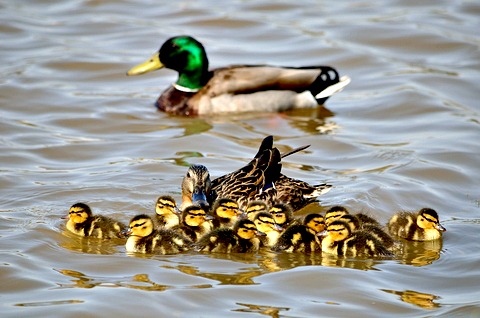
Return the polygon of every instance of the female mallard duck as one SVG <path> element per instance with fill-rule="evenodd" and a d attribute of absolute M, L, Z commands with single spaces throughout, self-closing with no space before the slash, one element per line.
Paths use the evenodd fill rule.
<path fill-rule="evenodd" d="M 270 213 L 266 212 L 260 212 L 255 215 L 254 222 L 258 231 L 266 235 L 261 237 L 260 236 L 261 246 L 270 247 L 274 246 L 277 242 L 281 234 L 284 229 L 276 224 L 273 217 Z"/>
<path fill-rule="evenodd" d="M 323 252 L 340 256 L 368 256 L 372 257 L 377 256 L 392 256 L 392 253 L 379 241 L 372 235 L 365 231 L 356 231 L 352 232 L 348 224 L 340 220 L 336 220 L 329 224 L 325 232 L 326 236 L 322 240 L 321 246 Z"/>
<path fill-rule="evenodd" d="M 209 71 L 209 62 L 203 45 L 195 39 L 189 36 L 177 36 L 167 40 L 155 54 L 147 61 L 130 69 L 126 75 L 138 75 L 165 67 L 177 71 L 179 75 L 177 81 L 160 95 L 156 103 L 157 108 L 168 113 L 183 115 L 201 115 L 223 113 L 254 111 L 282 111 L 293 108 L 315 107 L 325 102 L 328 97 L 341 90 L 351 81 L 347 75 L 340 78 L 336 70 L 327 66 L 292 68 L 294 67 L 277 67 L 262 65 L 254 66 L 250 65 L 232 66 Z"/>
<path fill-rule="evenodd" d="M 252 253 L 258 251 L 260 245 L 260 241 L 257 237 L 258 233 L 255 224 L 251 221 L 247 219 L 241 219 L 234 225 L 233 229 L 229 228 L 219 228 L 215 229 L 201 238 L 197 243 L 195 249 L 198 251 L 228 253 Z"/>
<path fill-rule="evenodd" d="M 165 196 L 161 196 L 157 199 L 155 209 L 156 214 L 155 217 L 158 226 L 166 228 L 171 228 L 179 225 L 180 221 L 179 213 L 182 212 L 177 208 L 176 201 L 170 196 Z"/>
<path fill-rule="evenodd" d="M 183 234 L 187 237 L 193 242 L 198 241 L 202 236 L 211 231 L 213 227 L 211 221 L 212 217 L 206 213 L 204 209 L 197 205 L 191 205 L 185 209 L 182 213 L 182 220 L 180 224 L 172 228 L 174 230 L 179 232 Z"/>
<path fill-rule="evenodd" d="M 438 215 L 435 210 L 428 208 L 423 208 L 418 213 L 402 212 L 397 213 L 389 220 L 388 225 L 389 232 L 393 235 L 409 240 L 418 241 L 429 241 L 438 239 L 442 237 L 442 232 L 447 230 L 440 224 Z"/>
<path fill-rule="evenodd" d="M 212 219 L 213 228 L 232 228 L 242 214 L 236 201 L 228 198 L 221 198 L 216 200 L 212 208 L 213 220 Z"/>
<path fill-rule="evenodd" d="M 306 216 L 303 221 L 303 224 L 294 224 L 289 226 L 282 234 L 272 249 L 276 251 L 297 252 L 302 252 L 309 253 L 321 250 L 320 240 L 317 236 L 317 234 L 322 232 L 325 228 L 324 218 L 321 214 L 311 213 Z"/>
<path fill-rule="evenodd" d="M 257 153 L 249 164 L 242 168 L 236 171 L 215 179 L 212 182 L 212 192 L 227 197 L 233 197 L 234 199 L 248 201 L 259 199 L 265 201 L 270 205 L 281 202 L 290 204 L 295 210 L 303 207 L 320 195 L 327 192 L 332 186 L 324 184 L 312 186 L 305 182 L 285 176 L 281 172 L 281 159 L 295 153 L 308 147 L 304 146 L 280 155 L 278 149 L 273 146 L 273 136 L 267 136 L 262 142 Z M 241 201 L 240 203 L 241 208 L 245 208 Z M 249 185 L 248 189 L 245 185 Z"/>
<path fill-rule="evenodd" d="M 201 165 L 193 165 L 189 167 L 182 181 L 182 199 L 181 210 L 183 210 L 190 205 L 194 204 L 198 204 L 203 208 L 207 210 L 209 206 L 212 202 L 211 197 L 211 188 L 212 188 L 211 184 L 210 175 L 208 170 L 205 166 Z"/>
<path fill-rule="evenodd" d="M 264 201 L 259 200 L 255 200 L 249 202 L 244 212 L 243 216 L 247 218 L 252 221 L 253 221 L 258 213 L 264 212 L 268 212 L 268 204 Z"/>
<path fill-rule="evenodd" d="M 129 236 L 126 243 L 126 252 L 147 253 L 173 254 L 188 250 L 191 246 L 192 242 L 185 236 L 171 229 L 159 228 L 155 230 L 152 218 L 148 215 L 142 214 L 132 218 L 129 224 L 129 228 L 123 232 L 125 235 Z"/>
<path fill-rule="evenodd" d="M 122 223 L 108 217 L 100 215 L 93 215 L 89 205 L 82 203 L 77 203 L 72 205 L 66 218 L 68 218 L 66 225 L 67 230 L 77 235 L 87 237 L 102 238 L 106 239 L 115 238 L 122 238 L 123 236 L 121 232 L 126 229 L 126 226 Z"/>
<path fill-rule="evenodd" d="M 281 203 L 276 203 L 269 209 L 269 213 L 271 213 L 275 221 L 275 223 L 285 229 L 290 225 L 296 222 L 296 221 L 293 217 L 293 211 L 290 205 L 289 204 Z"/>

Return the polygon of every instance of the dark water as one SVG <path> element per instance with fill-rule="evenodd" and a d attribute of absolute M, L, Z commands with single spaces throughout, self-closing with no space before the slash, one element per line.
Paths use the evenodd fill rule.
<path fill-rule="evenodd" d="M 480 4 L 475 1 L 304 1 L 300 2 L 238 1 L 179 1 L 162 4 L 152 1 L 91 1 L 5 1 L 1 2 L 0 154 L 1 173 L 0 238 L 1 263 L 0 310 L 2 317 L 38 316 L 87 317 L 91 316 L 240 317 L 344 317 L 348 316 L 383 317 L 480 317 L 480 254 L 479 250 L 480 202 L 479 84 L 480 76 Z M 372 215 L 384 223 L 397 210 L 414 210 L 428 206 L 437 210 L 447 231 L 442 242 L 407 244 L 402 254 L 394 259 L 341 259 L 311 255 L 262 252 L 257 255 L 185 254 L 169 256 L 126 256 L 122 241 L 103 242 L 82 239 L 64 232 L 62 217 L 77 200 L 89 203 L 95 211 L 127 221 L 137 213 L 152 213 L 156 197 L 168 193 L 180 200 L 180 182 L 188 164 L 206 164 L 214 177 L 235 170 L 250 159 L 262 139 L 271 133 L 282 151 L 310 143 L 309 150 L 285 159 L 284 172 L 312 183 L 330 182 L 335 188 L 298 215 L 340 204 Z M 152 105 L 161 90 L 175 80 L 175 74 L 167 70 L 128 79 L 124 72 L 153 53 L 166 38 L 180 34 L 192 34 L 205 44 L 213 67 L 236 63 L 290 65 L 330 64 L 353 79 L 349 87 L 329 100 L 325 109 L 297 111 L 280 114 L 244 114 L 226 117 L 198 118 L 171 117 L 156 111 Z"/>

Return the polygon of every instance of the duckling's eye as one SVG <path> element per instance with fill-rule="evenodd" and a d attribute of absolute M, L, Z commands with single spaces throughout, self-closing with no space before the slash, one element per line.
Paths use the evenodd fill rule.
<path fill-rule="evenodd" d="M 191 178 L 191 176 L 190 172 L 187 172 L 187 173 L 186 177 L 189 178 Z"/>

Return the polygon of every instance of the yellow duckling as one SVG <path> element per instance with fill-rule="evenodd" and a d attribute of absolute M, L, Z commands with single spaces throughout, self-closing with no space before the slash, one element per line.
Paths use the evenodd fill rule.
<path fill-rule="evenodd" d="M 212 209 L 213 218 L 212 222 L 214 228 L 232 228 L 239 218 L 242 213 L 239 209 L 238 203 L 234 200 L 227 198 L 221 198 L 214 202 L 214 205 Z"/>
<path fill-rule="evenodd" d="M 320 239 L 316 236 L 325 230 L 324 218 L 321 214 L 311 213 L 304 217 L 303 224 L 294 224 L 288 227 L 282 234 L 275 245 L 271 249 L 277 251 L 296 252 L 302 252 L 309 253 L 321 250 Z"/>
<path fill-rule="evenodd" d="M 367 256 L 371 257 L 378 256 L 392 256 L 392 253 L 379 241 L 373 236 L 367 232 L 363 231 L 358 231 L 352 232 L 348 224 L 340 220 L 336 220 L 328 225 L 326 231 L 326 235 L 322 240 L 322 252 L 333 254 L 339 256 L 350 256 L 354 257 L 359 256 Z"/>
<path fill-rule="evenodd" d="M 263 212 L 268 212 L 268 204 L 264 201 L 258 200 L 254 200 L 250 202 L 249 202 L 244 212 L 244 216 L 250 220 L 253 221 L 258 213 Z"/>
<path fill-rule="evenodd" d="M 68 218 L 66 225 L 67 230 L 77 235 L 87 237 L 102 238 L 106 239 L 115 238 L 121 238 L 124 236 L 120 233 L 127 228 L 124 224 L 108 217 L 100 215 L 93 215 L 89 205 L 82 203 L 77 203 L 72 205 L 69 211 Z"/>
<path fill-rule="evenodd" d="M 123 232 L 124 234 L 129 236 L 126 243 L 126 252 L 147 253 L 173 254 L 186 251 L 191 247 L 192 243 L 187 237 L 171 229 L 159 228 L 155 230 L 153 221 L 151 217 L 142 213 L 132 218 L 129 224 L 129 228 Z"/>
<path fill-rule="evenodd" d="M 388 223 L 388 229 L 391 234 L 408 240 L 419 241 L 427 241 L 439 239 L 442 237 L 442 232 L 447 230 L 440 224 L 438 215 L 435 210 L 428 208 L 423 208 L 418 213 L 400 212 L 392 216 Z"/>
<path fill-rule="evenodd" d="M 260 237 L 261 246 L 270 247 L 274 246 L 277 242 L 281 234 L 284 229 L 276 224 L 273 217 L 270 213 L 266 212 L 258 212 L 255 217 L 254 220 L 257 230 L 265 234 L 265 236 Z"/>
<path fill-rule="evenodd" d="M 293 216 L 293 210 L 289 204 L 283 203 L 276 203 L 270 208 L 269 213 L 271 213 L 275 221 L 275 223 L 285 229 L 290 225 L 296 222 L 296 221 Z"/>
<path fill-rule="evenodd" d="M 260 242 L 257 236 L 258 234 L 255 224 L 251 221 L 247 219 L 242 219 L 237 221 L 233 228 L 219 228 L 215 229 L 201 238 L 197 243 L 195 249 L 198 251 L 226 253 L 253 253 L 259 250 Z"/>
<path fill-rule="evenodd" d="M 160 196 L 157 200 L 155 206 L 156 218 L 157 225 L 166 228 L 171 228 L 179 225 L 180 221 L 179 215 L 180 211 L 177 207 L 176 202 L 171 196 Z"/>
<path fill-rule="evenodd" d="M 345 215 L 349 214 L 349 212 L 345 207 L 341 206 L 332 206 L 325 214 L 325 222 L 326 226 L 330 225 L 333 221 L 337 220 L 341 217 Z"/>
<path fill-rule="evenodd" d="M 213 219 L 213 217 L 207 214 L 204 209 L 197 205 L 191 205 L 185 209 L 182 213 L 182 220 L 180 224 L 172 228 L 172 229 L 181 233 L 187 237 L 193 242 L 198 241 L 201 237 L 209 232 L 213 229 L 213 224 L 209 221 Z"/>
<path fill-rule="evenodd" d="M 126 75 L 138 75 L 165 67 L 177 71 L 179 76 L 177 82 L 163 92 L 157 100 L 156 105 L 160 110 L 170 113 L 190 116 L 223 113 L 258 111 L 262 112 L 273 111 L 282 111 L 293 108 L 315 107 L 324 103 L 330 96 L 344 88 L 351 81 L 348 76 L 339 77 L 338 72 L 333 68 L 325 66 L 294 68 L 290 67 L 278 67 L 262 65 L 256 66 L 246 65 L 221 68 L 210 71 L 207 55 L 202 44 L 192 37 L 188 36 L 178 36 L 168 39 L 154 55 L 147 61 L 129 70 Z"/>
<path fill-rule="evenodd" d="M 360 214 L 363 216 L 366 216 L 366 218 L 362 217 L 359 219 L 357 214 L 353 215 L 349 214 L 345 214 L 337 219 L 344 222 L 350 227 L 351 232 L 362 230 L 368 233 L 383 244 L 385 247 L 389 248 L 393 246 L 395 242 L 393 238 L 387 233 L 383 229 L 376 220 L 364 214 Z M 362 220 L 368 223 L 361 223 L 360 219 Z"/>

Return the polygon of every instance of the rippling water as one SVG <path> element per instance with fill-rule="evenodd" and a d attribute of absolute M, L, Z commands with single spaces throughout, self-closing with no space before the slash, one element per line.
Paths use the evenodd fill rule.
<path fill-rule="evenodd" d="M 0 93 L 1 204 L 0 209 L 1 283 L 0 292 L 2 316 L 60 316 L 64 317 L 157 315 L 172 317 L 269 316 L 273 317 L 362 316 L 376 317 L 435 316 L 480 316 L 480 257 L 478 236 L 480 220 L 479 165 L 480 161 L 479 120 L 480 40 L 478 36 L 480 5 L 477 1 L 304 1 L 300 2 L 238 1 L 179 1 L 161 5 L 153 1 L 43 1 L 4 1 L 0 5 L 2 39 Z M 122 241 L 85 240 L 64 232 L 62 217 L 77 200 L 89 203 L 95 211 L 127 221 L 137 213 L 152 213 L 156 197 L 168 193 L 180 200 L 180 180 L 190 163 L 206 164 L 214 177 L 235 170 L 251 158 L 262 139 L 271 133 L 282 151 L 310 143 L 309 150 L 285 159 L 284 170 L 288 175 L 314 183 L 328 181 L 335 188 L 299 215 L 338 204 L 369 213 L 385 223 L 396 210 L 416 210 L 427 205 L 437 210 L 447 231 L 442 242 L 406 244 L 403 253 L 394 259 L 340 259 L 311 255 L 261 252 L 257 255 L 185 254 L 169 256 L 126 256 Z M 280 114 L 243 114 L 229 117 L 185 118 L 168 116 L 155 110 L 152 104 L 162 89 L 175 80 L 175 73 L 165 70 L 131 79 L 124 72 L 153 53 L 166 38 L 179 34 L 192 34 L 205 44 L 213 67 L 236 63 L 290 65 L 330 64 L 353 79 L 349 87 L 329 100 L 326 109 L 296 111 Z"/>

